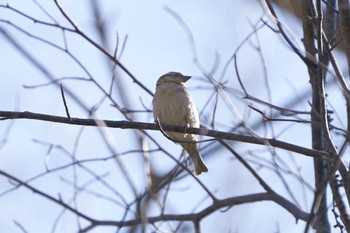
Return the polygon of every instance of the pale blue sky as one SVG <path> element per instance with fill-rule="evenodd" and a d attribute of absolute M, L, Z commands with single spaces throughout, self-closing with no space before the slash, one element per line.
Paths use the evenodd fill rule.
<path fill-rule="evenodd" d="M 185 2 L 173 1 L 134 1 L 100 1 L 103 18 L 106 22 L 106 31 L 110 50 L 114 48 L 117 31 L 122 44 L 127 35 L 126 47 L 120 61 L 149 89 L 154 91 L 156 81 L 160 75 L 172 70 L 195 76 L 188 84 L 199 110 L 203 108 L 211 92 L 199 88 L 208 87 L 200 70 L 194 62 L 190 44 L 184 29 L 164 7 L 169 7 L 179 15 L 191 30 L 201 64 L 210 72 L 218 54 L 220 61 L 215 77 L 219 79 L 226 63 L 240 44 L 247 36 L 264 13 L 259 1 L 234 0 L 204 1 L 193 0 Z M 45 159 L 50 169 L 70 162 L 69 158 L 64 151 L 56 148 L 47 156 L 49 148 L 44 142 L 62 146 L 72 152 L 81 127 L 26 120 L 17 120 L 7 137 L 7 143 L 0 149 L 0 168 L 24 180 L 45 171 Z M 65 116 L 59 87 L 53 85 L 32 89 L 24 88 L 23 85 L 38 85 L 50 81 L 21 55 L 4 37 L 0 36 L 1 51 L 0 56 L 0 110 L 18 110 Z M 258 34 L 272 92 L 272 103 L 280 106 L 305 93 L 309 87 L 306 68 L 297 56 L 293 54 L 281 37 L 265 27 Z M 266 202 L 232 207 L 224 213 L 216 212 L 202 221 L 203 232 L 257 232 L 263 229 L 267 232 L 301 232 L 304 227 L 304 222 L 295 223 L 293 216 L 272 202 Z M 62 208 L 23 188 L 0 197 L 0 232 L 22 232 L 12 221 L 17 220 L 30 232 L 50 232 L 54 223 Z M 210 171 L 199 178 L 220 198 L 262 191 L 261 187 L 231 155 L 222 149 L 210 154 L 203 152 Z M 86 73 L 65 53 L 23 34 L 4 22 L 0 22 L 0 26 L 10 34 L 56 78 L 69 77 L 87 77 Z M 257 37 L 252 36 L 253 42 L 247 42 L 237 54 L 240 74 L 250 94 L 268 101 L 268 97 L 264 82 L 264 71 L 261 59 L 256 49 Z M 67 32 L 67 44 L 69 49 L 82 63 L 103 88 L 108 90 L 112 74 L 106 63 L 106 57 L 77 35 Z M 169 213 L 184 213 L 203 208 L 207 203 L 197 205 L 205 198 L 205 193 L 192 179 L 188 178 L 173 186 L 174 191 L 169 194 Z M 73 169 L 67 169 L 44 176 L 31 184 L 57 198 L 59 194 L 69 203 L 73 195 L 73 188 L 65 179 L 72 181 L 74 174 Z M 0 8 L 0 20 L 9 20 L 21 28 L 60 46 L 64 46 L 62 31 L 32 22 L 5 8 Z M 85 128 L 76 149 L 78 159 L 100 158 L 110 154 L 96 128 Z M 86 194 L 79 194 L 79 209 L 101 219 L 121 218 L 123 211 L 119 206 Z M 80 28 L 99 43 L 94 27 L 89 1 L 67 1 L 60 1 L 63 7 Z M 99 175 L 108 174 L 106 180 L 129 201 L 133 200 L 132 192 L 117 166 L 111 162 L 99 162 L 86 165 Z M 91 83 L 68 79 L 62 83 L 83 101 L 88 108 L 95 106 L 104 95 Z M 150 110 L 152 97 L 138 86 L 125 74 L 119 72 L 131 109 L 142 109 L 144 104 Z M 310 147 L 308 126 L 296 125 L 284 131 L 287 127 L 282 124 L 275 128 L 276 135 L 283 132 L 281 138 L 301 146 Z M 142 165 L 143 159 L 139 153 L 121 156 L 135 177 L 138 193 L 146 187 L 146 180 Z M 117 152 L 123 152 L 134 148 L 137 144 L 135 134 L 130 130 L 108 129 L 113 138 Z M 44 21 L 53 22 L 33 1 L 1 1 L 0 5 L 8 4 L 29 15 Z M 241 99 L 242 95 L 227 95 L 245 120 L 250 123 L 258 121 L 256 115 L 249 115 L 248 101 Z M 234 125 L 239 121 L 228 110 L 222 99 L 218 107 L 218 129 Z M 301 46 L 300 23 L 286 12 L 281 11 L 281 19 Z M 166 172 L 174 165 L 170 159 L 160 153 L 153 153 L 151 166 L 160 173 Z M 300 183 L 291 177 L 286 176 L 304 209 L 311 204 L 311 193 L 308 189 L 306 197 Z M 293 155 L 306 181 L 312 184 L 314 178 L 310 172 L 312 160 L 299 155 Z M 60 219 L 54 232 L 76 232 L 76 219 L 68 213 Z M 104 119 L 119 120 L 126 119 L 106 101 L 98 110 L 98 116 Z M 266 169 L 259 173 L 282 195 L 288 195 L 277 175 Z M 61 25 L 69 25 L 60 14 L 52 1 L 37 1 Z M 168 150 L 180 156 L 181 148 L 167 140 L 158 132 L 149 132 Z M 72 98 L 66 96 L 72 117 L 86 118 L 88 114 Z M 239 90 L 232 62 L 224 76 L 230 87 Z M 266 150 L 249 144 L 237 143 L 237 150 L 242 153 L 248 150 L 266 155 Z M 135 114 L 136 119 L 147 122 L 153 121 L 150 113 Z M 88 173 L 80 171 L 78 184 L 83 184 L 92 178 Z M 292 108 L 307 111 L 310 107 L 305 99 Z M 11 186 L 6 179 L 0 179 L 0 193 Z M 110 192 L 97 184 L 91 189 L 112 196 Z M 2 121 L 0 127 L 2 132 L 10 125 L 11 121 Z M 96 228 L 95 232 L 116 232 L 111 228 Z M 120 103 L 120 96 L 115 95 L 115 100 Z M 209 126 L 202 115 L 202 123 Z M 290 156 L 282 151 L 277 151 L 285 156 Z M 210 111 L 206 110 L 205 114 L 210 115 Z M 289 157 L 286 161 L 294 160 Z"/>

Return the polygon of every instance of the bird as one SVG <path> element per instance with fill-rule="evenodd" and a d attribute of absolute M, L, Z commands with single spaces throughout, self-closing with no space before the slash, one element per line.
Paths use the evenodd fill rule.
<path fill-rule="evenodd" d="M 178 72 L 171 71 L 161 76 L 157 81 L 155 94 L 152 101 L 153 107 L 153 112 L 154 120 L 160 124 L 179 125 L 187 128 L 190 127 L 199 128 L 200 124 L 198 112 L 195 104 L 185 85 L 185 84 L 192 76 L 186 76 Z M 198 144 L 197 142 L 198 136 L 194 134 L 181 133 L 165 131 L 168 137 L 175 140 L 173 141 L 178 141 L 184 150 L 188 153 L 192 160 L 195 173 L 197 176 L 204 172 L 208 172 L 208 169 L 203 160 L 198 150 Z"/>

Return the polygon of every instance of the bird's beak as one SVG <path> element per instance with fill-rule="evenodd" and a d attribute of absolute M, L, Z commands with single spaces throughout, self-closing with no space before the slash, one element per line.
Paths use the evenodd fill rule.
<path fill-rule="evenodd" d="M 184 82 L 188 81 L 191 77 L 192 76 L 182 76 L 182 81 Z"/>

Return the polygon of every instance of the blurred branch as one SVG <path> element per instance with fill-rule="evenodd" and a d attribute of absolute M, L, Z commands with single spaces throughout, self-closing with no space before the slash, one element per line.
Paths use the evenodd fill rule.
<path fill-rule="evenodd" d="M 0 27 L 0 32 L 8 42 L 12 45 L 35 67 L 43 74 L 45 75 L 45 77 L 53 82 L 55 81 L 55 78 L 47 68 L 42 64 L 23 46 L 7 32 L 4 28 Z M 112 138 L 109 133 L 103 130 L 104 126 L 104 122 L 96 120 L 95 123 L 99 126 L 99 131 L 104 139 L 109 150 L 113 153 L 116 151 Z M 116 159 L 117 163 L 123 171 L 122 175 L 123 174 L 128 181 L 135 195 L 136 195 L 136 188 L 134 179 L 129 170 L 124 162 L 117 157 Z M 74 92 L 69 89 L 65 89 L 65 93 L 72 97 L 84 110 L 93 116 L 93 118 L 96 118 L 96 112 L 90 110 L 85 104 Z M 108 97 L 109 97 L 108 93 L 104 90 L 98 82 L 91 77 L 91 81 Z M 86 36 L 88 41 L 94 45 L 99 46 L 96 42 Z M 81 65 L 81 63 L 73 57 L 76 62 Z M 99 47 L 101 49 L 107 54 L 108 54 L 103 48 Z M 154 95 L 148 89 L 145 90 Z M 116 102 L 112 101 L 116 106 L 118 106 Z M 87 73 L 87 70 L 82 66 L 82 67 Z M 109 55 L 114 59 L 113 55 Z M 57 48 L 59 46 L 53 46 Z M 57 85 L 59 83 L 54 83 Z M 141 83 L 142 87 L 144 85 Z M 78 27 L 74 25 L 76 28 Z"/>
<path fill-rule="evenodd" d="M 151 91 L 140 81 L 112 54 L 111 54 L 104 48 L 91 38 L 79 28 L 79 27 L 70 16 L 66 13 L 64 9 L 58 0 L 54 0 L 55 3 L 59 10 L 69 23 L 73 26 L 74 30 L 74 32 L 80 35 L 105 55 L 112 61 L 120 67 L 133 81 L 135 83 L 138 85 L 149 94 L 153 97 L 153 92 Z"/>
<path fill-rule="evenodd" d="M 161 221 L 189 221 L 196 222 L 216 211 L 223 208 L 231 207 L 237 205 L 256 202 L 261 201 L 276 201 L 275 196 L 270 193 L 255 193 L 257 194 L 252 194 L 228 198 L 226 199 L 218 200 L 211 205 L 201 211 L 196 213 L 186 214 L 163 214 L 159 216 L 153 217 L 148 217 L 146 221 L 150 224 Z M 98 226 L 115 226 L 119 227 L 126 226 L 132 226 L 137 224 L 141 224 L 141 219 L 136 219 L 134 220 L 127 220 L 123 222 L 113 221 L 96 221 L 86 228 L 82 229 L 82 232 L 86 232 Z M 284 200 L 285 202 L 278 200 L 277 201 L 280 205 L 284 207 L 296 217 L 296 219 L 300 219 L 306 221 L 309 216 L 308 213 L 302 211 L 298 209 L 293 209 L 293 203 L 286 204 L 289 202 L 285 199 Z"/>
<path fill-rule="evenodd" d="M 336 179 L 331 179 L 330 182 L 330 186 L 332 190 L 333 198 L 336 207 L 339 211 L 341 220 L 342 220 L 342 224 L 343 224 L 347 232 L 350 232 L 350 218 L 349 214 L 347 212 L 347 207 L 340 191 L 340 187 L 342 186 L 341 181 L 340 181 Z"/>
<path fill-rule="evenodd" d="M 77 24 L 74 21 L 65 11 L 61 5 L 58 0 L 55 0 L 54 2 L 65 19 L 71 24 L 72 28 L 65 27 L 57 23 L 50 23 L 40 20 L 39 20 L 32 16 L 26 14 L 12 7 L 8 4 L 6 5 L 0 4 L 0 8 L 6 8 L 18 14 L 27 19 L 31 20 L 35 23 L 40 24 L 51 27 L 54 27 L 62 30 L 63 31 L 67 31 L 73 33 L 75 33 L 79 35 L 90 43 L 101 52 L 108 58 L 125 72 L 133 81 L 135 83 L 152 96 L 153 96 L 153 92 L 151 91 L 140 81 L 117 59 L 114 55 L 109 53 L 104 47 L 100 45 L 81 30 Z M 10 23 L 12 22 L 3 21 L 6 23 Z M 5 32 L 2 33 L 5 34 Z"/>
<path fill-rule="evenodd" d="M 274 201 L 276 202 L 294 215 L 296 219 L 300 219 L 305 221 L 309 218 L 309 214 L 299 209 L 292 203 L 282 197 L 270 192 L 265 193 L 259 193 L 240 196 L 232 197 L 225 199 L 215 199 L 212 204 L 197 213 L 185 214 L 161 214 L 160 216 L 147 218 L 147 223 L 151 223 L 167 221 L 190 221 L 197 222 L 214 212 L 226 207 L 233 207 L 231 206 L 260 201 Z M 4 176 L 16 183 L 17 186 L 23 186 L 37 194 L 44 197 L 70 211 L 82 218 L 88 221 L 91 224 L 79 232 L 86 232 L 97 226 L 115 226 L 119 227 L 132 226 L 142 223 L 142 219 L 138 218 L 133 220 L 117 221 L 102 221 L 94 219 L 80 212 L 64 202 L 63 201 L 43 192 L 27 183 L 11 175 L 4 171 L 0 170 L 0 175 Z"/>
<path fill-rule="evenodd" d="M 267 13 L 269 13 L 272 19 L 276 25 L 278 29 L 278 32 L 281 33 L 281 34 L 283 38 L 287 43 L 296 55 L 298 55 L 303 62 L 307 65 L 310 64 L 315 65 L 316 63 L 313 56 L 309 56 L 308 52 L 305 57 L 304 52 L 291 40 L 289 32 L 287 30 L 281 22 L 280 22 L 272 4 L 271 4 L 270 0 L 264 0 L 266 7 Z"/>
<path fill-rule="evenodd" d="M 307 223 L 305 230 L 307 233 L 310 225 L 315 227 L 316 232 L 329 232 L 329 222 L 327 214 L 326 186 L 327 170 L 326 164 L 323 160 L 314 159 L 315 187 L 315 192 L 314 199 L 311 211 L 313 215 Z M 326 143 L 323 136 L 324 132 L 321 126 L 324 123 L 322 114 L 323 100 L 324 96 L 322 94 L 324 72 L 319 72 L 320 67 L 313 65 L 307 65 L 312 90 L 312 102 L 311 121 L 316 123 L 311 125 L 312 137 L 312 149 L 324 150 Z M 315 42 L 315 38 L 321 34 L 322 12 L 318 12 L 313 2 L 307 1 L 303 1 L 302 5 L 303 33 L 304 37 L 303 41 L 306 53 L 307 53 L 312 57 L 319 62 L 323 62 L 323 56 L 322 52 L 323 46 L 320 41 Z"/>
<path fill-rule="evenodd" d="M 343 45 L 345 48 L 345 52 L 347 60 L 348 67 L 348 76 L 350 73 L 350 6 L 349 1 L 342 0 L 338 0 L 339 20 L 339 27 L 340 27 Z M 343 179 L 343 183 L 347 198 L 347 204 L 350 205 L 350 179 L 349 172 L 345 173 L 341 173 L 342 179 Z M 342 219 L 347 230 L 349 228 L 349 215 L 343 207 L 343 203 L 338 199 L 336 199 L 339 211 Z M 345 95 L 346 104 L 347 120 L 347 133 L 346 140 L 348 145 L 350 137 L 350 99 L 349 95 Z M 337 187 L 334 187 L 333 190 L 337 191 Z M 337 192 L 334 193 L 335 197 L 337 197 Z M 346 81 L 341 81 L 344 82 Z"/>
<path fill-rule="evenodd" d="M 78 227 L 83 233 L 99 226 L 115 226 L 119 230 L 123 227 L 131 227 L 130 232 L 140 230 L 146 231 L 148 226 L 153 226 L 157 229 L 165 222 L 173 229 L 173 221 L 179 222 L 178 230 L 183 222 L 192 222 L 196 231 L 201 232 L 200 221 L 215 212 L 224 212 L 236 205 L 261 201 L 271 201 L 286 210 L 296 218 L 302 220 L 319 231 L 318 224 L 328 223 L 327 215 L 330 211 L 324 195 L 328 183 L 331 184 L 334 209 L 339 211 L 340 217 L 336 216 L 339 227 L 349 228 L 348 206 L 342 189 L 343 185 L 348 198 L 350 193 L 349 176 L 348 168 L 341 157 L 348 147 L 350 123 L 350 100 L 347 104 L 348 116 L 348 128 L 339 126 L 337 122 L 331 124 L 330 115 L 326 107 L 326 96 L 324 78 L 333 72 L 328 69 L 329 60 L 333 67 L 346 100 L 350 99 L 349 88 L 332 52 L 341 40 L 335 37 L 340 35 L 334 31 L 338 25 L 336 19 L 340 13 L 343 38 L 342 45 L 348 46 L 347 54 L 349 59 L 350 6 L 348 1 L 339 0 L 340 12 L 334 8 L 335 0 L 294 0 L 262 0 L 266 11 L 273 23 L 265 20 L 265 13 L 237 49 L 224 68 L 221 77 L 215 79 L 214 74 L 219 71 L 220 59 L 215 59 L 213 69 L 207 69 L 201 62 L 194 38 L 189 27 L 179 14 L 167 7 L 165 9 L 183 28 L 189 40 L 195 65 L 200 69 L 206 78 L 212 92 L 205 108 L 212 114 L 212 127 L 225 125 L 224 131 L 217 131 L 204 128 L 186 128 L 182 126 L 164 125 L 133 121 L 132 108 L 128 103 L 134 92 L 121 94 L 124 100 L 119 102 L 111 93 L 118 77 L 113 76 L 110 82 L 109 90 L 103 87 L 103 83 L 94 78 L 68 47 L 69 36 L 74 36 L 88 44 L 114 66 L 108 66 L 109 71 L 121 68 L 144 93 L 153 94 L 146 86 L 146 80 L 138 79 L 120 62 L 118 54 L 119 41 L 118 36 L 114 52 L 109 50 L 104 12 L 100 11 L 100 3 L 95 0 L 90 1 L 100 36 L 99 40 L 94 39 L 77 24 L 80 19 L 71 17 L 68 10 L 61 6 L 59 0 L 53 0 L 54 9 L 64 23 L 62 25 L 43 8 L 41 9 L 51 18 L 47 21 L 38 20 L 40 16 L 27 14 L 25 10 L 2 4 L 0 6 L 27 23 L 36 24 L 63 34 L 64 47 L 36 35 L 35 31 L 27 30 L 22 26 L 17 26 L 14 20 L 0 19 L 0 23 L 6 24 L 36 41 L 43 42 L 64 53 L 82 68 L 88 78 L 71 77 L 57 78 L 41 63 L 29 51 L 17 37 L 12 36 L 0 24 L 0 35 L 48 79 L 51 83 L 43 85 L 59 85 L 59 81 L 69 79 L 92 82 L 103 94 L 96 110 L 108 99 L 128 121 L 119 121 L 103 120 L 95 115 L 93 111 L 72 93 L 69 87 L 61 88 L 61 93 L 67 117 L 63 117 L 29 112 L 0 111 L 0 122 L 18 119 L 36 120 L 80 126 L 98 127 L 109 149 L 109 156 L 90 159 L 80 159 L 75 147 L 74 153 L 69 153 L 71 161 L 63 166 L 50 169 L 28 180 L 22 180 L 0 169 L 0 177 L 7 177 L 12 187 L 0 195 L 10 192 L 20 187 L 28 189 L 58 205 L 62 209 L 75 215 Z M 269 27 L 276 36 L 281 36 L 291 49 L 290 54 L 299 56 L 309 70 L 314 93 L 311 111 L 298 111 L 276 105 L 269 86 L 265 85 L 269 96 L 268 101 L 264 101 L 261 95 L 247 94 L 251 84 L 244 80 L 243 69 L 239 71 L 238 50 L 250 40 L 253 35 L 259 36 L 259 30 Z M 260 184 L 264 192 L 238 196 L 231 189 L 227 199 L 220 199 L 215 196 L 216 191 L 207 180 L 195 177 L 182 160 L 175 156 L 160 145 L 156 139 L 147 130 L 169 131 L 196 134 L 213 137 L 200 143 L 211 140 L 222 148 L 226 148 L 234 155 L 233 159 L 239 161 Z M 133 188 L 134 196 L 131 201 L 128 191 L 125 197 L 101 175 L 82 163 L 118 159 L 121 154 L 117 152 L 106 127 L 125 129 L 135 129 L 139 133 L 140 149 L 127 151 L 149 158 L 154 151 L 163 152 L 177 164 L 172 170 L 163 176 L 152 172 L 149 160 L 147 164 L 149 182 L 140 194 L 130 175 L 135 170 L 127 169 L 120 160 L 121 171 Z M 74 186 L 74 192 L 92 193 L 96 199 L 105 199 L 109 201 L 109 196 L 103 196 L 99 190 L 91 192 L 85 188 L 93 181 L 120 197 L 124 215 L 119 219 L 113 217 L 113 221 L 96 220 L 88 216 L 96 213 L 82 214 L 72 202 L 62 201 L 60 197 L 50 196 L 51 190 L 39 190 L 33 185 L 33 181 L 52 172 L 64 169 L 67 167 L 84 171 L 94 178 L 80 185 L 75 174 L 73 181 L 65 180 L 65 182 Z M 257 163 L 240 155 L 245 155 L 246 151 L 239 153 L 233 150 L 232 141 L 263 146 L 264 152 L 256 156 L 256 161 L 271 160 L 271 164 L 276 166 L 276 177 L 280 178 L 288 192 L 288 185 L 295 190 L 291 183 L 285 179 L 294 169 L 283 165 L 288 163 L 285 154 L 289 154 L 292 159 L 297 158 L 293 152 L 310 157 L 319 163 L 318 168 L 324 171 L 327 164 L 329 169 L 324 173 L 319 182 L 315 182 L 316 189 L 310 188 L 314 199 L 312 208 L 307 207 L 305 211 L 298 206 L 299 199 L 294 198 L 291 190 L 292 202 L 286 196 L 281 187 L 265 176 L 264 170 L 260 175 L 260 168 L 268 168 L 262 162 L 258 168 L 254 167 Z M 168 207 L 173 203 L 171 197 L 177 187 L 172 185 L 191 175 L 191 184 L 199 185 L 203 189 L 204 197 L 198 201 L 202 207 L 198 212 L 195 208 L 183 214 L 170 214 Z M 297 15 L 303 19 L 305 36 L 303 40 L 306 49 L 300 46 L 287 26 L 280 21 L 277 10 L 272 2 L 286 2 L 299 8 Z M 293 143 L 288 143 L 279 135 L 275 137 L 273 126 L 282 121 L 294 122 L 287 127 L 298 123 L 313 129 L 313 145 L 312 149 L 299 146 L 304 137 L 300 137 Z M 238 81 L 245 95 L 236 95 L 240 99 L 244 100 L 249 113 L 245 115 L 236 110 L 237 105 L 229 95 L 236 86 L 230 87 L 230 70 L 226 70 L 233 60 Z M 89 115 L 90 119 L 72 118 L 69 113 L 65 94 L 74 98 Z M 224 101 L 225 106 L 239 120 L 236 132 L 227 116 L 219 114 L 221 106 L 221 97 Z M 247 115 L 253 113 L 263 117 L 263 121 L 259 118 L 254 129 L 264 127 L 265 131 L 258 134 L 248 128 L 249 119 Z M 333 142 L 332 136 L 337 136 L 344 140 L 339 153 Z M 267 76 L 267 66 L 263 64 L 266 85 L 270 81 Z M 210 178 L 222 181 L 225 186 L 227 177 L 212 177 Z M 275 109 L 279 114 L 289 117 L 285 119 L 276 119 Z M 327 16 L 322 20 L 321 8 L 327 10 Z M 333 179 L 338 170 L 342 180 Z M 152 151 L 147 144 L 149 140 L 156 149 Z M 251 131 L 240 132 L 241 127 L 245 127 Z M 285 149 L 280 156 L 276 148 Z M 264 62 L 262 51 L 259 50 L 262 64 Z M 302 100 L 306 103 L 309 96 L 305 95 Z M 255 49 L 262 48 L 259 40 Z M 301 103 L 294 95 L 294 103 Z M 306 201 L 310 193 L 303 193 Z M 55 144 L 48 143 L 49 151 Z M 300 171 L 303 165 L 294 166 Z M 317 3 L 317 7 L 305 8 Z M 134 160 L 125 160 L 135 165 Z M 314 169 L 306 167 L 308 173 Z M 145 112 L 152 112 L 144 106 Z M 252 106 L 256 103 L 263 107 Z M 277 163 L 278 158 L 284 162 Z M 270 135 L 263 138 L 259 135 Z M 126 191 L 124 186 L 120 192 Z M 226 119 L 221 121 L 220 116 Z M 270 112 L 265 114 L 267 108 Z M 307 118 L 312 114 L 312 119 Z M 271 123 L 271 128 L 266 127 Z M 160 211 L 155 212 L 158 207 Z"/>
<path fill-rule="evenodd" d="M 15 185 L 19 186 L 23 186 L 28 189 L 37 194 L 55 203 L 72 212 L 78 216 L 90 222 L 94 222 L 95 220 L 73 208 L 64 202 L 62 201 L 64 200 L 54 198 L 54 197 L 39 190 L 25 182 L 24 182 L 17 178 L 4 171 L 0 170 L 0 175 L 6 177 L 13 182 L 18 183 Z"/>
<path fill-rule="evenodd" d="M 350 42 L 349 44 L 350 38 L 350 5 L 348 0 L 338 0 L 339 15 L 340 23 L 340 27 L 343 39 L 343 44 L 345 48 L 345 53 L 347 57 L 348 64 L 348 68 L 350 71 Z"/>

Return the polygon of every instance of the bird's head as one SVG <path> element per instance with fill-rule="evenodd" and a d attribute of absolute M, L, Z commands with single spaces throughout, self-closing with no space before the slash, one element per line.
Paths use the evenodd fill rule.
<path fill-rule="evenodd" d="M 182 74 L 178 72 L 168 72 L 160 77 L 157 82 L 157 86 L 158 86 L 163 83 L 174 83 L 182 85 L 192 77 L 190 76 L 185 76 Z"/>

